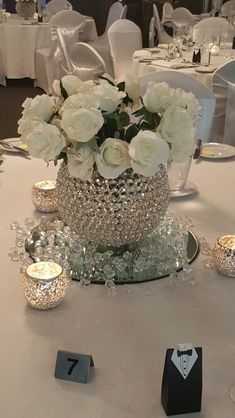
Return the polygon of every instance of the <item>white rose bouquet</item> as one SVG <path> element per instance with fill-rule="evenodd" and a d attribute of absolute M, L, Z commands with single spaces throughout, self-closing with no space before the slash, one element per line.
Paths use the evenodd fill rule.
<path fill-rule="evenodd" d="M 99 83 L 91 81 L 83 82 L 75 76 L 67 75 L 59 81 L 55 80 L 53 86 L 56 96 L 41 95 L 32 99 L 27 98 L 23 104 L 22 118 L 18 122 L 18 132 L 21 136 L 23 142 L 28 145 L 29 153 L 36 158 L 43 158 L 48 164 L 52 159 L 56 164 L 59 159 L 63 159 L 68 168 L 70 175 L 85 180 L 91 179 L 95 168 L 101 176 L 107 179 L 115 179 L 126 170 L 131 168 L 135 173 L 148 177 L 154 176 L 159 169 L 160 165 L 165 163 L 170 159 L 180 162 L 189 156 L 194 146 L 195 122 L 199 115 L 199 104 L 193 95 L 180 89 L 172 89 L 165 82 L 159 83 L 150 83 L 144 96 L 139 98 L 139 107 L 131 116 L 134 122 L 130 121 L 132 97 L 137 99 L 136 89 L 130 89 L 130 79 L 126 93 L 124 81 L 116 85 L 111 80 L 101 77 Z"/>

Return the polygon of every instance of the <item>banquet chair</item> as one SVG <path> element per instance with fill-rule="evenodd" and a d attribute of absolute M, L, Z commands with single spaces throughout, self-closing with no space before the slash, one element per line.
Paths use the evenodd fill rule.
<path fill-rule="evenodd" d="M 133 22 L 126 19 L 121 19 L 123 20 L 118 20 L 112 24 L 108 31 L 108 39 L 110 47 L 111 55 L 113 63 L 114 73 L 115 79 L 119 80 L 126 75 L 125 73 L 129 72 L 132 67 L 132 57 L 133 53 L 137 50 L 142 49 L 142 37 L 140 28 Z"/>
<path fill-rule="evenodd" d="M 162 11 L 162 18 L 161 23 L 164 24 L 164 23 L 172 20 L 172 15 L 174 10 L 172 6 L 169 2 L 165 2 L 167 3 L 164 3 Z"/>
<path fill-rule="evenodd" d="M 235 60 L 228 62 L 218 68 L 214 73 L 212 83 L 212 88 L 216 98 L 216 106 L 213 127 L 211 138 L 211 142 L 223 142 L 235 146 Z"/>
<path fill-rule="evenodd" d="M 65 27 L 69 29 L 71 29 L 75 28 L 79 25 L 84 22 L 86 18 L 83 15 L 76 11 L 72 10 L 63 10 L 53 15 L 50 21 L 50 24 L 59 27 Z"/>
<path fill-rule="evenodd" d="M 77 76 L 83 81 L 92 80 L 97 79 L 99 75 L 104 75 L 107 71 L 105 63 L 101 56 L 97 52 L 96 50 L 86 43 L 78 42 L 71 47 L 68 59 L 69 59 L 69 71 L 68 69 L 66 61 L 61 61 L 60 65 L 64 70 L 64 75 L 68 74 L 72 74 Z"/>
<path fill-rule="evenodd" d="M 111 25 L 117 20 L 122 19 L 126 19 L 127 9 L 127 5 L 123 6 L 122 3 L 118 2 L 113 3 L 110 8 L 109 11 L 106 23 L 105 30 L 104 34 L 105 32 L 107 35 L 107 32 Z"/>
<path fill-rule="evenodd" d="M 161 23 L 158 10 L 156 5 L 154 2 L 153 7 L 153 11 L 154 23 L 157 33 L 158 43 L 163 44 L 168 44 L 173 42 L 173 37 L 167 34 L 162 24 Z"/>
<path fill-rule="evenodd" d="M 179 7 L 175 9 L 174 8 L 172 15 L 172 21 L 177 27 L 186 25 L 193 26 L 194 24 L 195 23 L 193 14 L 187 9 L 183 7 Z"/>
<path fill-rule="evenodd" d="M 222 33 L 226 33 L 230 34 L 231 32 L 231 40 L 232 38 L 232 33 L 233 29 L 226 19 L 218 17 L 210 17 L 205 19 L 204 19 L 193 26 L 193 42 L 203 43 L 206 39 L 208 40 L 212 37 L 220 37 Z"/>
<path fill-rule="evenodd" d="M 208 142 L 211 133 L 212 125 L 215 109 L 215 97 L 212 91 L 206 86 L 196 79 L 186 74 L 181 73 L 174 70 L 165 70 L 161 71 L 157 71 L 144 75 L 140 80 L 140 93 L 142 97 L 145 94 L 147 87 L 150 82 L 164 82 L 168 83 L 170 87 L 175 88 L 180 88 L 187 92 L 192 92 L 197 99 L 202 109 L 201 111 L 201 115 L 196 124 L 197 134 L 197 139 L 200 139 L 204 142 Z"/>
<path fill-rule="evenodd" d="M 226 2 L 221 6 L 221 7 L 220 11 L 222 16 L 228 17 L 231 12 L 231 11 L 235 11 L 235 0 L 230 0 Z"/>
<path fill-rule="evenodd" d="M 70 9 L 70 7 L 71 3 L 70 3 L 66 0 L 50 0 L 47 4 L 45 10 L 45 11 L 47 15 L 52 16 L 61 11 Z"/>
<path fill-rule="evenodd" d="M 36 50 L 35 55 L 35 69 L 36 75 L 34 83 L 34 86 L 42 88 L 47 94 L 52 94 L 52 84 L 55 78 L 58 78 L 58 75 L 56 59 L 56 53 L 58 54 L 57 48 L 58 48 L 57 28 L 52 25 L 51 34 L 51 42 L 49 47 Z"/>
<path fill-rule="evenodd" d="M 5 75 L 3 61 L 2 52 L 0 49 L 0 84 L 4 86 L 6 86 L 6 80 Z"/>
<path fill-rule="evenodd" d="M 151 48 L 155 46 L 155 41 L 156 35 L 154 21 L 154 17 L 152 17 L 150 21 L 149 28 L 149 48 Z"/>

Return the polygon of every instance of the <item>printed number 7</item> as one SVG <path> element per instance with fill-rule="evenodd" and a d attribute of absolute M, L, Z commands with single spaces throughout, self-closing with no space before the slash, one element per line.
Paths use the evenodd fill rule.
<path fill-rule="evenodd" d="M 74 368 L 78 363 L 78 360 L 70 358 L 69 358 L 66 360 L 73 363 L 70 368 L 68 372 L 68 375 L 71 375 Z"/>

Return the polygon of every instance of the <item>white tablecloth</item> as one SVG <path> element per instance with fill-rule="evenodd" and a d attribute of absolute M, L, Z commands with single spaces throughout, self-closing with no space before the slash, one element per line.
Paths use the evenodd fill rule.
<path fill-rule="evenodd" d="M 156 60 L 154 64 L 140 62 L 141 58 L 138 58 L 138 51 L 135 52 L 133 56 L 133 69 L 134 73 L 140 77 L 148 73 L 155 71 L 163 71 L 168 69 L 172 69 L 171 66 L 177 64 L 182 64 L 182 59 L 187 59 L 185 60 L 191 61 L 192 57 L 192 52 L 183 52 L 182 58 L 177 58 L 173 59 L 169 62 L 166 61 L 158 65 L 158 60 L 161 56 L 164 60 L 167 50 L 163 49 L 158 53 L 156 55 Z M 189 75 L 197 79 L 210 88 L 211 88 L 212 84 L 213 72 L 208 73 L 204 72 L 204 73 L 196 71 L 196 67 L 194 68 L 186 68 L 175 70 Z M 217 68 L 226 63 L 225 55 L 230 56 L 235 58 L 235 50 L 229 49 L 227 50 L 220 50 L 220 54 L 217 56 L 211 56 L 211 66 Z"/>
<path fill-rule="evenodd" d="M 196 284 L 177 282 L 173 289 L 166 288 L 167 278 L 149 283 L 129 286 L 130 293 L 125 287 L 120 287 L 116 297 L 108 297 L 105 287 L 93 285 L 88 288 L 81 288 L 77 282 L 73 282 L 65 301 L 54 310 L 42 312 L 33 310 L 26 305 L 19 286 L 20 275 L 17 264 L 10 261 L 7 255 L 8 249 L 13 246 L 15 233 L 8 228 L 13 219 L 23 223 L 26 216 L 36 216 L 31 201 L 31 188 L 34 181 L 56 177 L 56 170 L 52 164 L 49 168 L 39 160 L 27 160 L 21 157 L 9 156 L 1 167 L 0 178 L 1 197 L 0 214 L 1 251 L 0 310 L 1 355 L 0 410 L 1 418 L 156 418 L 165 418 L 160 402 L 160 389 L 166 348 L 186 341 L 203 347 L 203 401 L 201 414 L 184 414 L 181 418 L 235 418 L 235 404 L 229 399 L 229 389 L 235 382 L 235 335 L 234 330 L 235 308 L 235 279 L 220 276 L 214 271 L 206 268 L 201 254 L 194 264 Z M 172 203 L 171 207 L 180 214 L 186 214 L 193 220 L 195 233 L 200 237 L 204 235 L 212 245 L 219 234 L 235 232 L 235 196 L 234 192 L 235 176 L 235 160 L 217 162 L 204 160 L 192 166 L 190 178 L 198 187 L 199 195 Z M 58 349 L 93 355 L 95 366 L 94 374 L 89 384 L 85 385 L 54 379 L 54 367 Z"/>
<path fill-rule="evenodd" d="M 51 38 L 51 27 L 49 23 L 34 24 L 30 24 L 30 21 L 26 21 L 22 18 L 11 17 L 4 23 L 0 24 L 0 49 L 2 50 L 4 65 L 4 69 L 6 77 L 11 78 L 21 78 L 28 77 L 34 79 L 35 77 L 35 51 L 41 48 L 45 48 L 49 46 Z"/>

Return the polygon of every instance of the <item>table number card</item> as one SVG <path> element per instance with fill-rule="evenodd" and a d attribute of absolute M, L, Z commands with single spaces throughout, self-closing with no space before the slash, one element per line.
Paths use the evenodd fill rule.
<path fill-rule="evenodd" d="M 201 410 L 202 382 L 202 347 L 194 347 L 190 344 L 181 344 L 178 349 L 171 348 L 166 350 L 166 355 L 162 383 L 161 402 L 167 416 L 180 414 L 197 412 Z"/>
<path fill-rule="evenodd" d="M 57 378 L 70 381 L 81 383 L 88 383 L 89 380 L 90 368 L 94 366 L 94 363 L 91 355 L 87 355 L 74 353 L 63 351 L 58 351 L 56 363 L 54 376 Z"/>

